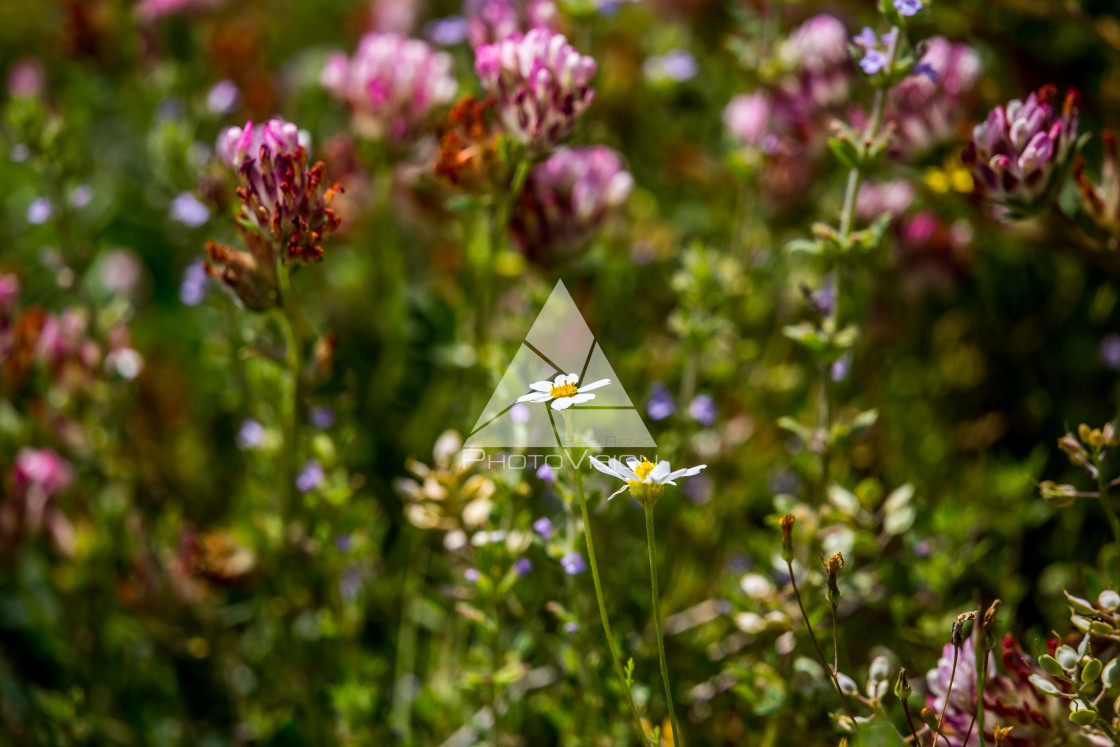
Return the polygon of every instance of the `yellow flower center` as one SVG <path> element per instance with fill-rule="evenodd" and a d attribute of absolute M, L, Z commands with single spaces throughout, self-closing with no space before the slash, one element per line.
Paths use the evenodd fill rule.
<path fill-rule="evenodd" d="M 633 470 L 640 479 L 643 482 L 656 465 L 654 463 L 650 462 L 644 457 L 642 457 L 641 462 Z"/>
<path fill-rule="evenodd" d="M 571 383 L 560 385 L 553 385 L 550 389 L 549 395 L 555 399 L 566 397 L 571 397 L 577 394 L 578 392 L 576 385 Z"/>

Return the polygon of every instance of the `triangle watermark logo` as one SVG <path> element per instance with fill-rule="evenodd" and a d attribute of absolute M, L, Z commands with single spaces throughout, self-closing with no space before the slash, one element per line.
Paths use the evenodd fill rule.
<path fill-rule="evenodd" d="M 641 416 L 622 387 L 617 376 L 563 282 L 558 281 L 465 442 L 463 447 L 520 449 L 533 448 L 563 448 L 577 445 L 604 448 L 652 448 L 656 445 Z"/>

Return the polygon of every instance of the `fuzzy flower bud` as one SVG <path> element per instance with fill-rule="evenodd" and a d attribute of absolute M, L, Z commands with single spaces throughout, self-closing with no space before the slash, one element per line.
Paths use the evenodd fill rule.
<path fill-rule="evenodd" d="M 782 559 L 788 563 L 792 562 L 794 558 L 794 552 L 792 538 L 792 531 L 795 523 L 795 519 L 792 514 L 787 513 L 780 519 L 779 524 L 782 535 L 782 549 L 781 551 Z"/>
<path fill-rule="evenodd" d="M 320 77 L 321 85 L 348 105 L 353 112 L 355 127 L 359 133 L 372 139 L 406 140 L 414 134 L 432 109 L 451 101 L 458 87 L 452 72 L 452 57 L 444 52 L 437 52 L 426 42 L 394 33 L 369 33 L 362 38 L 352 59 L 340 51 L 329 55 Z"/>
<path fill-rule="evenodd" d="M 513 216 L 511 228 L 526 254 L 535 261 L 548 264 L 571 257 L 590 241 L 606 222 L 625 202 L 633 187 L 633 178 L 624 168 L 619 154 L 603 145 L 584 148 L 561 148 L 532 169 Z"/>
<path fill-rule="evenodd" d="M 534 28 L 523 36 L 515 36 L 476 48 L 475 68 L 484 89 L 495 97 L 500 121 L 505 129 L 534 153 L 540 153 L 554 147 L 570 133 L 576 121 L 595 96 L 589 82 L 596 72 L 596 63 L 591 57 L 582 55 L 571 46 L 563 35 L 541 28 Z"/>
<path fill-rule="evenodd" d="M 835 611 L 838 604 L 840 596 L 837 581 L 837 576 L 839 572 L 844 566 L 844 560 L 842 554 L 838 552 L 829 557 L 826 561 L 822 553 L 821 560 L 826 572 L 826 598 Z"/>
<path fill-rule="evenodd" d="M 1069 91 L 1060 110 L 1056 105 L 1057 89 L 1050 84 L 1029 96 L 1026 101 L 1013 100 L 992 110 L 985 121 L 974 128 L 972 140 L 961 157 L 971 168 L 979 188 L 994 202 L 1025 212 L 1038 209 L 1051 192 L 1077 138 L 1079 95 L 1073 91 Z"/>

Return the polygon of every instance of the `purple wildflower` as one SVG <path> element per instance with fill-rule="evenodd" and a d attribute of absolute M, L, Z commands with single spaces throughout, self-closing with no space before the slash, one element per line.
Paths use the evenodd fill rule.
<path fill-rule="evenodd" d="M 1102 362 L 1107 366 L 1115 370 L 1120 370 L 1120 335 L 1114 334 L 1110 334 L 1101 339 L 1099 350 L 1099 355 Z"/>
<path fill-rule="evenodd" d="M 538 468 L 535 474 L 538 479 L 547 484 L 551 484 L 555 483 L 556 479 L 555 471 L 546 462 Z"/>
<path fill-rule="evenodd" d="M 335 422 L 335 414 L 329 407 L 323 406 L 318 406 L 311 409 L 310 416 L 310 421 L 313 426 L 320 430 L 326 430 L 333 426 Z"/>
<path fill-rule="evenodd" d="M 511 229 L 527 256 L 544 264 L 550 264 L 573 256 L 591 240 L 613 214 L 621 208 L 633 188 L 633 177 L 624 169 L 620 155 L 604 145 L 584 148 L 561 148 L 531 170 L 511 223 Z"/>
<path fill-rule="evenodd" d="M 183 274 L 179 290 L 180 301 L 186 306 L 197 306 L 202 302 L 209 284 L 209 277 L 206 271 L 204 262 L 200 260 L 187 266 Z"/>
<path fill-rule="evenodd" d="M 924 6 L 921 0 L 893 0 L 893 5 L 900 15 L 907 17 L 911 17 L 917 14 Z"/>
<path fill-rule="evenodd" d="M 40 225 L 47 222 L 53 214 L 53 205 L 48 199 L 41 197 L 32 201 L 27 210 L 26 216 L 28 223 L 35 225 Z"/>
<path fill-rule="evenodd" d="M 311 459 L 306 462 L 304 467 L 297 476 L 296 481 L 296 486 L 301 492 L 306 493 L 322 485 L 325 479 L 325 473 L 320 463 L 316 459 Z"/>
<path fill-rule="evenodd" d="M 710 426 L 715 422 L 718 416 L 718 409 L 713 399 L 709 396 L 705 394 L 700 394 L 693 399 L 689 405 L 689 415 L 696 421 L 704 426 Z"/>
<path fill-rule="evenodd" d="M 476 48 L 484 45 L 498 42 L 533 28 L 553 28 L 556 22 L 557 10 L 554 0 L 466 0 L 465 9 L 471 46 Z"/>
<path fill-rule="evenodd" d="M 652 420 L 657 421 L 663 420 L 674 414 L 676 410 L 676 404 L 667 388 L 659 384 L 655 386 L 646 405 L 646 411 L 648 415 Z"/>
<path fill-rule="evenodd" d="M 515 562 L 514 567 L 517 574 L 522 577 L 528 574 L 532 568 L 532 563 L 528 558 L 522 557 Z"/>
<path fill-rule="evenodd" d="M 424 36 L 432 43 L 439 46 L 452 46 L 465 41 L 468 37 L 469 25 L 467 19 L 462 16 L 450 16 L 443 18 L 435 19 L 427 23 L 424 28 Z"/>
<path fill-rule="evenodd" d="M 586 564 L 581 555 L 574 553 L 568 553 L 562 557 L 560 563 L 565 573 L 569 575 L 578 575 L 586 570 Z"/>
<path fill-rule="evenodd" d="M 643 73 L 646 79 L 654 83 L 674 82 L 675 83 L 684 82 L 695 77 L 699 70 L 698 64 L 693 56 L 684 49 L 674 49 L 663 55 L 649 57 L 643 63 Z"/>
<path fill-rule="evenodd" d="M 250 450 L 259 448 L 263 445 L 265 437 L 265 430 L 262 424 L 258 421 L 254 419 L 247 419 L 242 422 L 235 439 L 239 448 L 243 450 Z"/>
<path fill-rule="evenodd" d="M 82 184 L 75 187 L 71 192 L 69 198 L 71 206 L 77 209 L 83 208 L 89 205 L 92 200 L 93 195 L 92 188 L 87 184 Z"/>
<path fill-rule="evenodd" d="M 546 541 L 550 539 L 552 532 L 552 525 L 550 521 L 547 517 L 542 517 L 533 522 L 533 529 Z"/>
<path fill-rule="evenodd" d="M 236 84 L 232 81 L 227 79 L 218 82 L 211 88 L 207 95 L 207 109 L 214 114 L 226 114 L 232 111 L 240 101 L 240 92 Z"/>
<path fill-rule="evenodd" d="M 184 191 L 171 200 L 169 213 L 172 220 L 193 228 L 201 226 L 209 220 L 210 212 L 206 205 L 201 202 L 190 191 Z"/>
<path fill-rule="evenodd" d="M 867 51 L 859 63 L 860 67 L 866 74 L 871 75 L 880 71 L 887 65 L 887 56 L 877 49 L 872 48 Z"/>
<path fill-rule="evenodd" d="M 464 577 L 467 582 L 471 584 L 477 584 L 481 577 L 480 571 L 476 568 L 471 567 L 464 572 Z"/>

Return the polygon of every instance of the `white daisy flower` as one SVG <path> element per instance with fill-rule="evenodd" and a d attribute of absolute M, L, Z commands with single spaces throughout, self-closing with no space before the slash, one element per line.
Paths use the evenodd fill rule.
<path fill-rule="evenodd" d="M 669 462 L 664 460 L 660 461 L 655 464 L 642 457 L 640 461 L 630 457 L 625 464 L 616 458 L 609 458 L 605 463 L 592 457 L 590 461 L 593 467 L 603 473 L 623 480 L 626 484 L 607 498 L 609 500 L 627 490 L 643 505 L 652 505 L 663 496 L 665 484 L 676 485 L 675 479 L 696 475 L 707 466 L 703 465 L 673 471 Z"/>
<path fill-rule="evenodd" d="M 596 396 L 589 391 L 611 384 L 610 379 L 603 379 L 578 387 L 579 375 L 575 373 L 557 375 L 553 381 L 544 380 L 532 383 L 530 387 L 533 391 L 518 398 L 517 403 L 542 403 L 551 401 L 551 407 L 555 410 L 564 410 L 574 405 L 589 401 Z"/>

